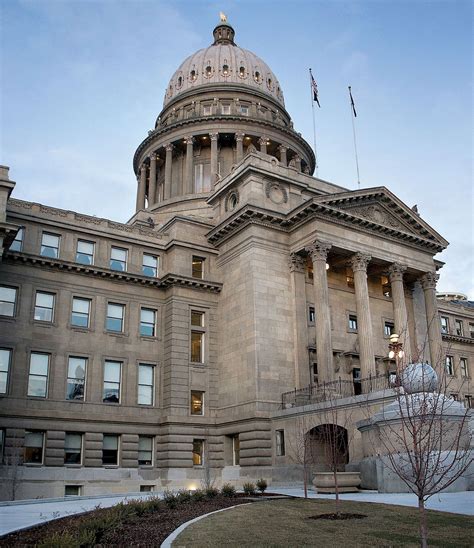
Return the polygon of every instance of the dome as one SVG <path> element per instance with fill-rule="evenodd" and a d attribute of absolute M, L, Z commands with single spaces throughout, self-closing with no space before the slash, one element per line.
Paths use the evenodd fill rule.
<path fill-rule="evenodd" d="M 421 392 L 433 392 L 437 389 L 438 383 L 438 377 L 434 369 L 427 363 L 413 363 L 415 364 L 410 364 L 401 372 L 401 383 L 406 393 L 411 394 Z"/>
<path fill-rule="evenodd" d="M 268 65 L 254 53 L 238 46 L 234 42 L 234 30 L 224 19 L 214 30 L 214 43 L 208 47 L 200 50 L 186 58 L 170 79 L 165 95 L 163 107 L 167 106 L 173 99 L 190 90 L 197 90 L 217 84 L 243 85 L 253 90 L 266 94 L 283 107 L 284 103 L 283 94 L 279 83 L 275 75 Z"/>

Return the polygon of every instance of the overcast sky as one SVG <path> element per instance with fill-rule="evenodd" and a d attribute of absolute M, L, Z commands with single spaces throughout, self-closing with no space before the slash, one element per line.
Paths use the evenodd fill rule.
<path fill-rule="evenodd" d="M 171 75 L 186 56 L 210 44 L 219 11 L 225 12 L 236 31 L 236 42 L 264 58 L 279 78 L 296 129 L 312 144 L 313 139 L 308 67 L 312 67 L 319 87 L 321 108 L 316 111 L 319 177 L 352 189 L 357 187 L 347 86 L 351 84 L 358 113 L 356 122 L 362 187 L 386 186 L 411 207 L 416 203 L 423 218 L 451 243 L 439 259 L 445 261 L 438 289 L 462 291 L 474 299 L 473 259 L 472 70 L 472 2 L 452 0 L 274 1 L 224 0 L 217 1 L 105 0 L 0 0 L 2 73 L 0 162 L 11 167 L 10 176 L 17 182 L 14 197 L 126 222 L 134 211 L 136 183 L 132 168 L 132 155 L 161 110 L 164 91 Z"/>

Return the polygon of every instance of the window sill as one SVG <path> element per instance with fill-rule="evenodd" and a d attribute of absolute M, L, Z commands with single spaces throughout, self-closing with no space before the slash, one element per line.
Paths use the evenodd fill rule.
<path fill-rule="evenodd" d="M 39 320 L 33 320 L 32 323 L 37 326 L 48 328 L 57 327 L 57 325 L 56 324 L 52 322 L 48 322 Z"/>
<path fill-rule="evenodd" d="M 208 365 L 204 362 L 190 362 L 190 365 L 194 367 L 198 367 L 203 368 L 207 366 Z"/>
<path fill-rule="evenodd" d="M 44 463 L 25 463 L 24 461 L 23 466 L 32 467 L 43 467 L 44 465 Z"/>
<path fill-rule="evenodd" d="M 71 324 L 69 327 L 76 332 L 80 332 L 87 333 L 94 331 L 89 327 L 84 327 L 76 326 Z"/>
<path fill-rule="evenodd" d="M 154 342 L 158 340 L 158 337 L 156 336 L 152 336 L 140 335 L 140 339 L 144 341 L 147 341 Z"/>
<path fill-rule="evenodd" d="M 64 466 L 67 468 L 76 469 L 82 468 L 84 466 L 81 464 L 66 464 L 65 462 Z"/>
<path fill-rule="evenodd" d="M 104 333 L 108 335 L 114 336 L 120 338 L 125 338 L 129 336 L 128 333 L 124 332 L 112 331 L 105 330 Z"/>
<path fill-rule="evenodd" d="M 12 321 L 12 322 L 16 321 L 16 316 L 14 316 L 0 315 L 0 320 Z"/>

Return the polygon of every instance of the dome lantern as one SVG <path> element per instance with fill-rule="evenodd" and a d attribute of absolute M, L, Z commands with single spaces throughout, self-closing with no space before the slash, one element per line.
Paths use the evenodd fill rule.
<path fill-rule="evenodd" d="M 222 44 L 230 44 L 235 45 L 234 40 L 235 32 L 233 28 L 227 21 L 226 15 L 221 12 L 220 15 L 220 20 L 219 24 L 215 27 L 213 31 L 214 41 L 213 45 Z"/>

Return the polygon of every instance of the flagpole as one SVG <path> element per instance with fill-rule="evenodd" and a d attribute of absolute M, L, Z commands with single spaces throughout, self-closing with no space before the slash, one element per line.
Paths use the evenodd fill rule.
<path fill-rule="evenodd" d="M 351 117 L 353 133 L 353 137 L 355 157 L 357 174 L 357 181 L 358 187 L 360 190 L 360 178 L 359 167 L 358 156 L 357 145 L 355 125 L 355 110 L 352 96 L 351 91 L 351 86 L 348 86 L 350 97 L 350 103 Z"/>
<path fill-rule="evenodd" d="M 316 133 L 315 114 L 313 94 L 312 81 L 312 75 L 311 68 L 309 69 L 310 85 L 310 94 L 312 110 L 313 133 L 313 145 L 315 157 L 315 171 L 317 177 L 318 175 L 318 161 L 316 143 Z"/>

